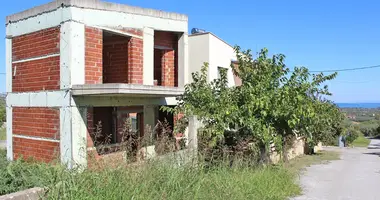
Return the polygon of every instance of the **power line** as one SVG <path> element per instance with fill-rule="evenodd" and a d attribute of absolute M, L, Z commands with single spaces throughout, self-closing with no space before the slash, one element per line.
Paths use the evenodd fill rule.
<path fill-rule="evenodd" d="M 328 72 L 335 72 L 350 71 L 362 70 L 367 69 L 380 68 L 380 65 L 376 65 L 374 66 L 361 67 L 355 68 L 350 68 L 342 69 L 328 70 L 312 71 L 308 71 L 311 73 L 319 73 L 323 72 L 321 73 Z M 0 73 L 0 75 L 4 75 L 7 73 Z M 295 71 L 290 71 L 293 72 Z"/>
<path fill-rule="evenodd" d="M 308 71 L 311 73 L 331 72 L 335 72 L 350 71 L 360 70 L 369 69 L 376 68 L 380 68 L 380 65 L 376 65 L 374 66 L 363 67 L 353 68 L 339 69 L 333 70 L 329 70 L 313 71 Z"/>

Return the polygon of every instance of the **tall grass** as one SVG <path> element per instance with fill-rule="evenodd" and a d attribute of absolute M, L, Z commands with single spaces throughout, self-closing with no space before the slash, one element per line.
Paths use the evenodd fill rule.
<path fill-rule="evenodd" d="M 81 173 L 65 170 L 63 167 L 38 163 L 19 161 L 9 163 L 2 159 L 0 166 L 0 195 L 13 192 L 32 187 L 46 187 L 45 199 L 190 199 L 269 199 L 273 200 L 286 198 L 300 193 L 300 188 L 294 183 L 293 174 L 282 166 L 258 167 L 250 167 L 242 165 L 232 166 L 226 163 L 210 168 L 197 163 L 190 162 L 180 166 L 166 160 L 155 160 L 139 166 L 121 166 L 117 168 L 106 168 L 100 171 L 87 170 Z"/>
<path fill-rule="evenodd" d="M 213 156 L 214 151 L 205 148 L 199 152 L 193 152 L 189 150 L 180 151 L 174 144 L 173 138 L 163 122 L 154 129 L 160 134 L 150 134 L 148 130 L 144 132 L 149 138 L 136 138 L 136 132 L 130 131 L 130 125 L 126 123 L 121 145 L 116 150 L 122 150 L 127 152 L 127 157 L 139 157 L 139 144 L 148 145 L 154 144 L 156 153 L 162 156 L 146 161 L 130 160 L 138 162 L 117 164 L 111 160 L 84 171 L 68 170 L 62 165 L 38 163 L 30 160 L 26 161 L 21 159 L 9 163 L 5 158 L 5 151 L 0 149 L 0 195 L 6 194 L 34 187 L 42 187 L 46 189 L 42 199 L 135 199 L 158 199 L 173 200 L 182 199 L 186 200 L 201 199 L 227 199 L 280 200 L 300 194 L 301 190 L 295 180 L 299 165 L 292 166 L 274 165 L 262 166 L 258 164 L 255 154 L 234 154 L 230 157 L 229 149 L 220 149 L 226 152 L 216 151 L 217 157 Z M 98 143 L 96 148 L 100 154 L 107 154 L 115 151 L 106 144 L 108 143 L 96 138 L 103 138 L 106 142 L 108 138 L 100 137 L 96 133 L 101 133 L 101 125 L 92 136 Z M 308 163 L 313 163 L 312 156 L 306 156 Z M 137 148 L 131 148 L 134 144 Z"/>
<path fill-rule="evenodd" d="M 6 140 L 6 129 L 1 127 L 0 128 L 0 140 Z"/>
<path fill-rule="evenodd" d="M 366 138 L 365 138 L 363 134 L 362 134 L 357 137 L 359 138 L 357 138 L 352 142 L 351 146 L 356 147 L 368 147 L 369 143 L 370 145 L 370 140 Z"/>

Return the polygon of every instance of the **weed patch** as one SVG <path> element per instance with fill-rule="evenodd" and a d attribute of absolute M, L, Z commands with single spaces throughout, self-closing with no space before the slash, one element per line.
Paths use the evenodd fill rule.
<path fill-rule="evenodd" d="M 158 160 L 152 161 L 138 167 L 122 166 L 115 168 L 109 168 L 99 171 L 86 170 L 80 173 L 66 170 L 60 166 L 29 162 L 19 160 L 12 163 L 7 162 L 5 158 L 5 151 L 0 151 L 0 195 L 9 193 L 33 187 L 46 187 L 46 199 L 190 199 L 261 199 L 279 200 L 300 194 L 301 190 L 295 180 L 296 172 L 308 165 L 320 163 L 329 160 L 338 159 L 339 155 L 334 152 L 324 152 L 319 154 L 297 158 L 288 163 L 264 167 L 255 167 L 242 165 L 231 166 L 227 164 L 220 164 L 211 168 L 205 167 L 200 163 L 190 163 L 179 166 L 164 160 Z"/>
<path fill-rule="evenodd" d="M 366 138 L 362 135 L 361 134 L 358 138 L 353 141 L 351 145 L 354 147 L 367 147 L 369 145 L 370 141 L 370 140 Z"/>
<path fill-rule="evenodd" d="M 4 128 L 0 128 L 0 140 L 6 140 L 6 129 Z"/>

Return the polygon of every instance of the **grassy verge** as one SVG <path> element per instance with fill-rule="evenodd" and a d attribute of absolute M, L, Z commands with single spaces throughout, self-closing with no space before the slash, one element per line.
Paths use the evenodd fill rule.
<path fill-rule="evenodd" d="M 4 128 L 0 128 L 0 140 L 6 140 L 6 129 Z"/>
<path fill-rule="evenodd" d="M 292 160 L 287 164 L 285 166 L 288 170 L 294 173 L 298 173 L 298 172 L 306 167 L 317 164 L 325 164 L 333 160 L 339 160 L 341 155 L 337 152 L 333 151 L 322 151 L 312 155 L 306 155 L 298 157 Z"/>
<path fill-rule="evenodd" d="M 164 162 L 152 162 L 140 167 L 123 167 L 98 171 L 87 170 L 82 173 L 73 173 L 56 166 L 18 161 L 9 164 L 5 160 L 0 158 L 0 195 L 36 186 L 48 188 L 47 199 L 190 199 L 236 199 L 279 200 L 298 195 L 302 192 L 295 180 L 295 172 L 308 165 L 320 163 L 326 160 L 336 159 L 337 155 L 329 153 L 323 153 L 317 155 L 300 157 L 292 161 L 285 166 L 281 165 L 265 167 L 250 167 L 246 166 L 232 167 L 225 165 L 212 168 L 205 168 L 200 165 L 189 164 L 180 167 Z M 4 156 L 4 151 L 1 151 L 0 156 Z"/>
<path fill-rule="evenodd" d="M 355 139 L 351 145 L 354 147 L 368 147 L 368 146 L 370 142 L 370 140 L 366 138 L 362 135 L 361 135 L 356 139 Z"/>

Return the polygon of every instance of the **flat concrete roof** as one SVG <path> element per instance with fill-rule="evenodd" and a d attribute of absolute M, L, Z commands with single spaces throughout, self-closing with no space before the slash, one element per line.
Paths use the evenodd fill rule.
<path fill-rule="evenodd" d="M 139 15 L 150 16 L 160 18 L 170 19 L 174 20 L 187 21 L 188 19 L 187 15 L 171 12 L 166 12 L 159 10 L 150 9 L 132 6 L 121 4 L 99 1 L 101 0 L 55 0 L 55 1 L 39 6 L 11 15 L 6 17 L 6 24 L 23 20 L 37 15 L 56 10 L 61 7 L 76 7 L 81 8 L 101 10 L 110 11 L 121 12 Z"/>
<path fill-rule="evenodd" d="M 77 96 L 107 96 L 111 95 L 120 96 L 143 97 L 174 97 L 182 95 L 184 92 L 184 88 L 173 87 L 157 86 L 144 85 L 130 84 L 117 84 L 111 83 L 109 84 L 91 84 L 73 85 L 72 90 L 72 95 Z"/>
<path fill-rule="evenodd" d="M 201 33 L 197 33 L 189 35 L 187 36 L 192 37 L 194 37 L 204 35 L 208 35 L 208 34 L 218 39 L 224 43 L 228 45 L 233 48 L 234 48 L 234 47 L 219 37 L 213 33 L 211 32 L 205 32 Z"/>

